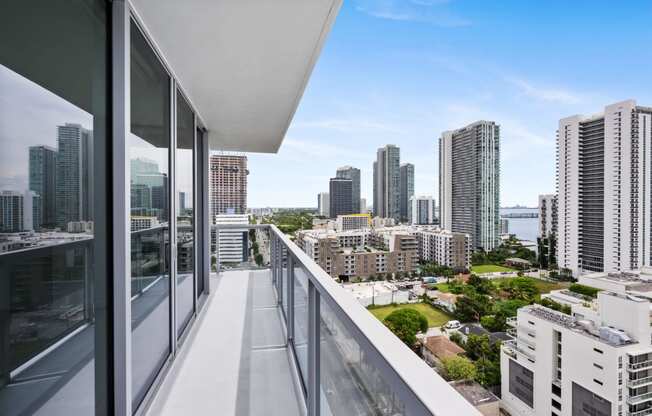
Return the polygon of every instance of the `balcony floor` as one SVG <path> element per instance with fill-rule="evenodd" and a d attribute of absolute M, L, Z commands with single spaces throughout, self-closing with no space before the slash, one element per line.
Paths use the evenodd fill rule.
<path fill-rule="evenodd" d="M 192 414 L 290 416 L 303 414 L 297 380 L 285 342 L 285 333 L 271 280 L 271 272 L 267 270 L 224 271 L 217 277 L 211 277 L 211 294 L 158 392 L 149 410 L 149 415 L 169 415 Z"/>

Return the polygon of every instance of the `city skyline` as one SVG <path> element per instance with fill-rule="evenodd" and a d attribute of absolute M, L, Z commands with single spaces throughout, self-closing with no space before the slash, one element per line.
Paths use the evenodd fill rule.
<path fill-rule="evenodd" d="M 481 119 L 495 120 L 502 127 L 502 161 L 501 206 L 524 205 L 535 208 L 539 194 L 555 192 L 555 137 L 559 119 L 572 114 L 588 115 L 601 111 L 603 104 L 632 98 L 642 103 L 652 102 L 652 92 L 640 85 L 652 58 L 637 51 L 637 43 L 629 40 L 650 36 L 648 7 L 637 8 L 641 13 L 632 14 L 630 7 L 613 7 L 608 3 L 597 3 L 588 10 L 579 4 L 565 2 L 538 4 L 511 2 L 503 7 L 459 1 L 435 2 L 420 6 L 415 2 L 370 2 L 352 1 L 344 4 L 278 155 L 250 154 L 250 206 L 315 206 L 315 194 L 324 189 L 333 169 L 347 163 L 361 169 L 361 197 L 372 201 L 372 165 L 375 149 L 392 142 L 401 148 L 401 158 L 416 165 L 415 194 L 432 195 L 438 203 L 436 153 L 436 142 L 441 133 Z M 267 188 L 267 180 L 294 184 L 288 191 Z M 442 14 L 455 16 L 466 24 L 447 24 L 438 19 Z M 283 167 L 294 165 L 303 175 L 290 175 Z M 622 77 L 623 67 L 628 67 L 628 77 Z M 480 60 L 483 67 L 474 69 Z"/>

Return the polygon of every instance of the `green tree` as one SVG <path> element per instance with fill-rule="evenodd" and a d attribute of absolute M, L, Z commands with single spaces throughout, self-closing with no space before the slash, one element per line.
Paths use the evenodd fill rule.
<path fill-rule="evenodd" d="M 255 259 L 256 263 L 258 266 L 262 266 L 263 264 L 263 256 L 259 253 L 255 255 Z"/>
<path fill-rule="evenodd" d="M 482 278 L 475 274 L 471 274 L 470 278 L 468 279 L 467 284 L 473 287 L 477 293 L 488 295 L 494 291 L 494 287 L 490 280 Z"/>
<path fill-rule="evenodd" d="M 486 329 L 491 332 L 498 332 L 505 331 L 506 327 L 506 316 L 499 312 L 492 315 L 487 315 L 482 317 L 480 321 L 482 326 Z"/>
<path fill-rule="evenodd" d="M 516 278 L 508 279 L 503 282 L 501 286 L 503 290 L 507 292 L 510 299 L 523 300 L 523 301 L 532 302 L 536 298 L 538 291 L 534 282 L 532 279 L 525 277 L 518 277 Z"/>
<path fill-rule="evenodd" d="M 489 313 L 492 309 L 492 304 L 491 300 L 488 296 L 475 293 L 466 293 L 466 294 L 458 298 L 456 304 L 455 313 L 454 313 L 458 320 L 465 322 L 475 322 L 480 321 L 481 317 Z"/>
<path fill-rule="evenodd" d="M 526 306 L 530 303 L 524 300 L 514 299 L 509 299 L 505 300 L 497 301 L 494 306 L 494 311 L 497 315 L 499 313 L 504 315 L 506 317 L 512 317 L 517 315 L 517 310 L 522 307 Z"/>
<path fill-rule="evenodd" d="M 443 366 L 447 379 L 452 381 L 457 380 L 473 380 L 476 376 L 476 367 L 469 359 L 461 356 L 455 356 L 451 357 L 445 358 L 442 361 Z"/>
<path fill-rule="evenodd" d="M 459 332 L 455 331 L 450 334 L 449 339 L 453 342 L 460 346 L 460 347 L 465 348 L 465 344 L 463 340 L 462 336 Z"/>
<path fill-rule="evenodd" d="M 385 318 L 383 322 L 398 338 L 411 348 L 413 348 L 416 341 L 416 334 L 419 332 L 426 332 L 428 328 L 428 322 L 426 317 L 421 313 L 413 309 L 401 308 L 394 311 Z"/>
<path fill-rule="evenodd" d="M 485 358 L 480 358 L 475 362 L 476 370 L 476 380 L 482 385 L 486 387 L 495 386 L 501 384 L 500 360 L 492 360 Z"/>

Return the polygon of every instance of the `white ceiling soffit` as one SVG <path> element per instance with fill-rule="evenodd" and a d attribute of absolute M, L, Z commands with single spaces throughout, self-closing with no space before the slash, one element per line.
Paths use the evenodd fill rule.
<path fill-rule="evenodd" d="M 342 4 L 342 0 L 132 0 L 136 13 L 157 46 L 209 131 L 210 148 L 214 150 L 273 153 L 278 151 L 291 121 L 328 33 Z"/>

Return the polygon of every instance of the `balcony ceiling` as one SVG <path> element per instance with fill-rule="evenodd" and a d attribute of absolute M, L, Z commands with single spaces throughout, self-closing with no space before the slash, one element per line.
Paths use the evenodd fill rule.
<path fill-rule="evenodd" d="M 147 0 L 132 0 L 137 13 L 189 98 L 209 132 L 210 146 L 213 150 L 274 153 L 278 151 L 297 107 L 326 37 L 341 5 L 342 0 Z"/>

